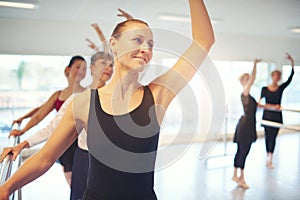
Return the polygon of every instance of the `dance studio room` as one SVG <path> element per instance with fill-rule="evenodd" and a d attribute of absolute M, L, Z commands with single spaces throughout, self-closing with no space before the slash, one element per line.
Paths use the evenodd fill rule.
<path fill-rule="evenodd" d="M 0 0 L 0 184 L 0 200 L 208 200 L 300 200 L 300 11 L 300 0 L 225 0 L 155 0 L 149 1 L 125 0 Z"/>

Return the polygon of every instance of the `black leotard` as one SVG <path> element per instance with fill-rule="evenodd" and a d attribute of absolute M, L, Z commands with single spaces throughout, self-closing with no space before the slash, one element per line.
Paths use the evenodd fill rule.
<path fill-rule="evenodd" d="M 142 103 L 135 109 L 129 113 L 115 116 L 105 113 L 102 109 L 98 94 L 98 90 L 91 90 L 91 97 L 88 124 L 88 145 L 90 157 L 90 163 L 88 183 L 84 196 L 84 200 L 97 199 L 106 199 L 110 200 L 114 199 L 123 200 L 155 200 L 156 196 L 153 189 L 154 183 L 154 168 L 158 143 L 160 128 L 156 118 L 154 107 L 154 100 L 150 90 L 146 85 L 144 92 Z"/>
<path fill-rule="evenodd" d="M 234 142 L 242 143 L 246 143 L 248 144 L 253 142 L 256 141 L 257 137 L 256 128 L 256 117 L 257 103 L 254 98 L 250 95 L 246 96 L 242 93 L 241 98 L 244 111 L 244 114 L 240 119 L 237 125 L 234 137 Z"/>
<path fill-rule="evenodd" d="M 288 79 L 285 83 L 281 84 L 277 90 L 273 92 L 268 89 L 268 87 L 263 87 L 261 91 L 261 98 L 265 97 L 265 102 L 268 104 L 281 104 L 282 95 L 285 88 L 291 83 L 294 74 L 294 70 L 293 67 L 290 75 Z M 282 112 L 280 111 L 276 111 L 264 110 L 263 115 L 263 119 L 266 120 L 282 123 L 283 123 L 282 114 Z"/>

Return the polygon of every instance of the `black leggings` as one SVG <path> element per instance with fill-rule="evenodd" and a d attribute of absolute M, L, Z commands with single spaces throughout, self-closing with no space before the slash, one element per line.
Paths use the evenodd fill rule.
<path fill-rule="evenodd" d="M 237 152 L 234 159 L 234 167 L 244 169 L 246 158 L 250 150 L 251 146 L 252 143 L 237 143 L 238 149 L 237 147 Z"/>
<path fill-rule="evenodd" d="M 265 137 L 266 149 L 267 153 L 273 153 L 275 148 L 276 140 L 277 135 L 279 130 L 278 128 L 269 127 L 265 127 Z"/>

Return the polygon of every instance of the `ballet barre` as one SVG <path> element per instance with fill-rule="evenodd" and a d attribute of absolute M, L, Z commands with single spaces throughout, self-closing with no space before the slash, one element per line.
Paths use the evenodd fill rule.
<path fill-rule="evenodd" d="M 300 126 L 292 125 L 287 125 L 276 122 L 266 120 L 262 120 L 260 123 L 261 125 L 266 126 L 277 128 L 282 128 L 296 131 L 300 131 Z"/>
<path fill-rule="evenodd" d="M 286 111 L 292 112 L 296 112 L 300 113 L 300 110 L 296 109 L 282 108 L 278 109 L 262 108 L 265 110 L 277 112 Z"/>

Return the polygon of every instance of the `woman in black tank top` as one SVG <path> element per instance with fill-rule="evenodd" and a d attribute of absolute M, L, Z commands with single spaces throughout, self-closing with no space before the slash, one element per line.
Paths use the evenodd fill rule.
<path fill-rule="evenodd" d="M 263 120 L 266 120 L 276 122 L 283 123 L 281 108 L 281 101 L 284 89 L 291 83 L 294 73 L 294 61 L 292 57 L 287 53 L 287 59 L 291 61 L 292 69 L 288 80 L 280 85 L 277 84 L 281 79 L 281 71 L 276 70 L 271 73 L 272 79 L 272 83 L 268 86 L 262 88 L 261 93 L 261 97 L 258 105 L 264 109 L 263 116 Z M 267 167 L 273 169 L 273 164 L 272 160 L 276 142 L 276 138 L 279 131 L 279 128 L 267 126 L 264 126 L 265 132 L 265 140 L 267 156 Z M 260 104 L 260 103 L 263 98 L 265 98 L 265 104 Z"/>
<path fill-rule="evenodd" d="M 152 32 L 147 23 L 140 20 L 133 19 L 122 22 L 117 25 L 113 32 L 109 45 L 114 56 L 114 73 L 109 84 L 97 90 L 87 91 L 75 98 L 67 110 L 64 117 L 52 136 L 41 150 L 22 165 L 19 169 L 5 184 L 0 187 L 0 199 L 7 199 L 12 192 L 38 177 L 50 168 L 60 154 L 76 139 L 77 135 L 73 133 L 76 128 L 79 133 L 82 128 L 87 128 L 88 145 L 90 153 L 90 163 L 88 185 L 84 196 L 85 200 L 103 199 L 108 200 L 155 200 L 156 196 L 153 188 L 154 178 L 154 168 L 161 122 L 168 106 L 173 99 L 196 73 L 214 42 L 214 35 L 210 20 L 203 0 L 189 0 L 193 38 L 192 43 L 171 69 L 158 77 L 146 86 L 141 86 L 138 82 L 139 73 L 143 71 L 145 66 L 151 61 L 154 42 Z M 49 149 L 56 149 L 56 151 L 49 151 Z"/>

